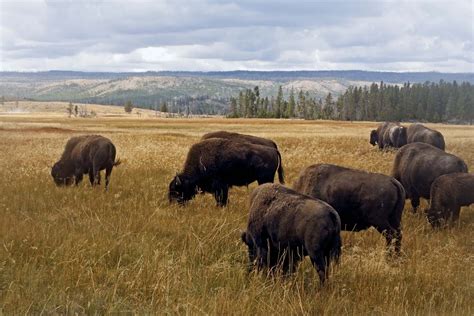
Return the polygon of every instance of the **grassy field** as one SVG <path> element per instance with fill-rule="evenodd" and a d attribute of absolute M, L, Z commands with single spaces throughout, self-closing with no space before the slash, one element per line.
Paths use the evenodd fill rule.
<path fill-rule="evenodd" d="M 358 233 L 343 232 L 343 252 L 340 265 L 333 269 L 326 286 L 320 288 L 317 274 L 307 259 L 293 277 L 274 279 L 246 272 L 247 257 L 246 248 L 240 241 L 240 231 L 246 226 L 249 193 L 255 185 L 230 190 L 230 206 L 218 209 L 211 195 L 200 195 L 184 208 L 167 202 L 167 188 L 171 179 L 181 168 L 188 149 L 203 133 L 223 129 L 272 138 L 281 148 L 287 181 L 291 185 L 303 168 L 309 164 L 325 162 L 389 174 L 395 152 L 381 152 L 368 144 L 368 136 L 375 123 L 323 122 L 260 120 L 125 118 L 68 119 L 60 116 L 2 115 L 0 121 L 0 314 L 76 313 L 99 314 L 117 312 L 188 314 L 266 314 L 331 315 L 354 314 L 394 315 L 474 315 L 474 207 L 463 208 L 459 225 L 448 230 L 433 231 L 422 214 L 412 214 L 407 203 L 403 217 L 402 259 L 394 263 L 386 262 L 384 252 L 384 238 L 373 229 Z M 123 164 L 113 170 L 109 193 L 102 188 L 91 188 L 86 180 L 80 187 L 58 188 L 53 183 L 49 169 L 59 157 L 67 140 L 72 136 L 86 133 L 99 133 L 113 140 Z M 461 156 L 474 171 L 474 127 L 462 126 L 432 125 L 446 135 L 447 151 Z"/>

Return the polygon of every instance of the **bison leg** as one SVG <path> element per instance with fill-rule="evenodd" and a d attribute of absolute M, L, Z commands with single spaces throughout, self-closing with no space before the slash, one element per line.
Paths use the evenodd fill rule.
<path fill-rule="evenodd" d="M 311 255 L 310 256 L 311 261 L 313 266 L 314 266 L 318 273 L 320 280 L 320 284 L 324 284 L 327 277 L 327 273 L 328 263 L 330 263 L 325 260 L 323 253 L 321 251 L 315 252 L 315 254 Z"/>
<path fill-rule="evenodd" d="M 75 172 L 75 184 L 76 186 L 80 184 L 80 183 L 83 179 L 83 173 L 82 169 L 76 169 Z"/>
<path fill-rule="evenodd" d="M 400 227 L 396 229 L 387 223 L 386 225 L 377 227 L 376 228 L 386 239 L 386 245 L 389 256 L 392 257 L 395 255 L 398 256 L 400 255 L 401 247 L 401 243 L 402 235 Z"/>
<path fill-rule="evenodd" d="M 90 182 L 92 187 L 93 185 L 94 187 L 94 174 L 92 170 L 93 169 L 89 170 L 89 174 L 88 172 Z"/>
<path fill-rule="evenodd" d="M 105 184 L 105 189 L 107 192 L 110 181 L 110 178 L 113 167 L 111 166 L 109 167 L 107 167 L 106 170 L 105 179 L 106 177 Z M 100 172 L 99 174 L 99 185 L 100 183 Z"/>
<path fill-rule="evenodd" d="M 452 214 L 447 214 L 450 219 L 451 224 L 452 224 L 456 223 L 459 219 L 460 211 L 461 208 L 459 207 L 454 207 L 449 210 L 452 210 Z"/>
<path fill-rule="evenodd" d="M 413 208 L 412 211 L 413 213 L 417 213 L 418 206 L 420 205 L 420 197 L 417 195 L 413 195 L 411 198 L 411 204 Z"/>
<path fill-rule="evenodd" d="M 225 184 L 223 184 L 216 182 L 214 184 L 214 196 L 217 203 L 217 206 L 221 207 L 225 207 L 227 205 L 228 199 L 228 186 Z"/>

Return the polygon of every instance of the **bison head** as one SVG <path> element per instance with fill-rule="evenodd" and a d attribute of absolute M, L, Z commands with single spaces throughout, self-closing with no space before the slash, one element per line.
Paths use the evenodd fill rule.
<path fill-rule="evenodd" d="M 192 199 L 196 194 L 197 188 L 194 182 L 188 177 L 184 175 L 176 175 L 173 179 L 169 185 L 169 191 L 168 196 L 170 203 L 174 201 L 180 203 L 178 204 L 183 204 L 188 201 Z"/>
<path fill-rule="evenodd" d="M 59 186 L 63 186 L 72 184 L 73 180 L 73 179 L 72 175 L 67 172 L 65 167 L 63 163 L 62 162 L 58 162 L 53 165 L 51 172 L 51 176 L 53 177 L 55 183 Z"/>
<path fill-rule="evenodd" d="M 376 130 L 372 130 L 370 136 L 370 145 L 371 143 L 374 147 L 377 144 L 378 140 L 378 135 Z"/>

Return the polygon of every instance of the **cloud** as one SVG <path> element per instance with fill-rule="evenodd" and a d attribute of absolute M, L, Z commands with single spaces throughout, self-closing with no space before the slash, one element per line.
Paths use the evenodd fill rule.
<path fill-rule="evenodd" d="M 11 1 L 1 0 L 0 5 L 0 70 L 43 70 L 54 69 L 96 71 L 191 70 L 236 70 L 356 69 L 373 70 L 474 72 L 472 1 L 377 1 L 373 0 L 347 1 L 203 1 L 118 1 L 110 0 L 88 1 Z"/>

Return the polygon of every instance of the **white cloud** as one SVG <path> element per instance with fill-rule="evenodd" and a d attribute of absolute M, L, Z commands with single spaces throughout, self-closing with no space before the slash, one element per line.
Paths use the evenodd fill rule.
<path fill-rule="evenodd" d="M 0 1 L 0 70 L 44 70 L 53 69 L 99 71 L 192 70 L 244 70 L 349 69 L 411 71 L 429 70 L 455 72 L 474 72 L 473 41 L 473 4 L 472 0 L 450 1 L 377 1 L 373 0 L 349 1 L 177 1 L 116 1 L 112 0 L 90 1 Z"/>

